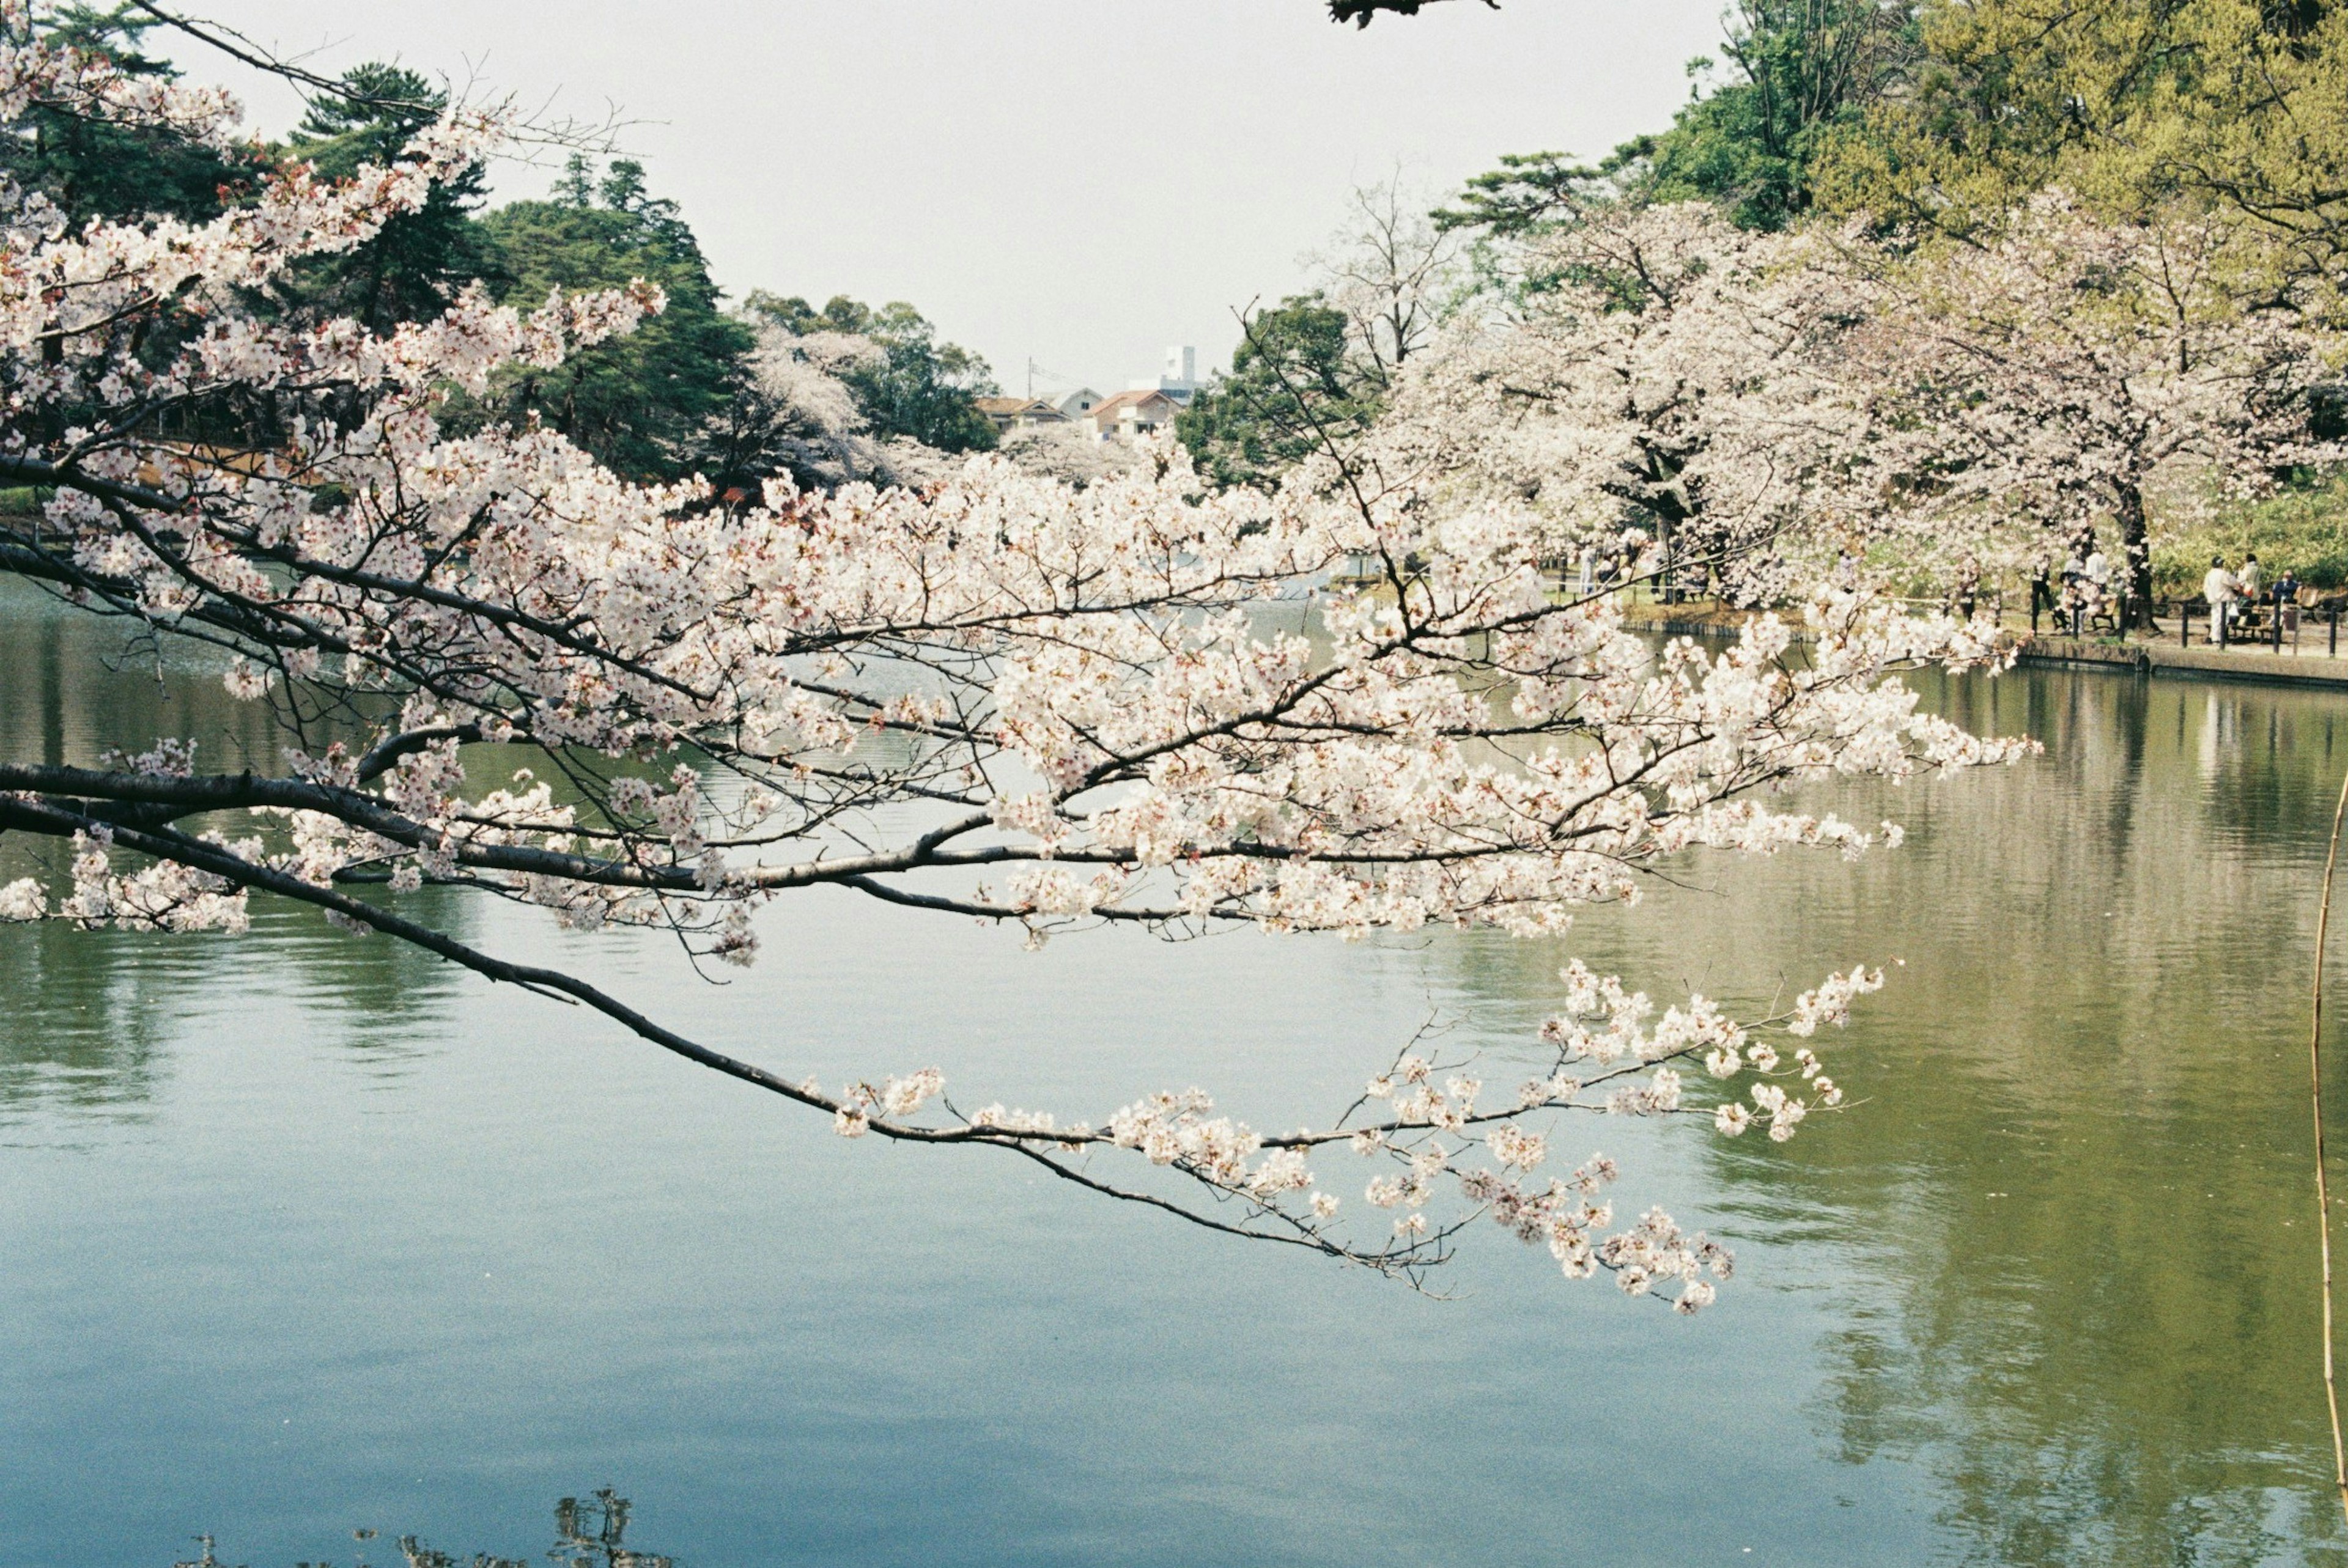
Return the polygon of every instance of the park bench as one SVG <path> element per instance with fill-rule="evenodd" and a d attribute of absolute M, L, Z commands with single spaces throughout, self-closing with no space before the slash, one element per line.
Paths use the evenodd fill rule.
<path fill-rule="evenodd" d="M 2337 656 L 2340 620 L 2348 615 L 2348 594 L 2333 594 L 2311 600 L 2302 587 L 2300 599 L 2280 605 L 2270 600 L 2251 602 L 2236 601 L 2230 618 L 2228 645 L 2269 645 L 2280 651 L 2287 636 L 2294 651 L 2299 648 L 2302 630 L 2311 622 L 2324 630 L 2327 656 Z M 2192 621 L 2198 617 L 2204 625 L 2204 643 L 2215 643 L 2209 626 L 2209 606 L 2205 597 L 2198 595 L 2178 603 L 2180 645 L 2190 645 Z"/>

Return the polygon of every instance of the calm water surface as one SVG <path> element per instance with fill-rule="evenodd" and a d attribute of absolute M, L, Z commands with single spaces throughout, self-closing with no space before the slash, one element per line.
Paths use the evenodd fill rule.
<path fill-rule="evenodd" d="M 1690 1322 L 1558 1277 L 1545 1255 L 1478 1235 L 1437 1301 L 1352 1272 L 1114 1209 L 992 1157 L 842 1143 L 821 1123 L 557 1008 L 273 907 L 243 940 L 0 929 L 0 1564 L 170 1565 L 211 1532 L 227 1563 L 397 1561 L 366 1528 L 520 1558 L 549 1547 L 554 1499 L 607 1484 L 634 1501 L 628 1543 L 694 1564 L 2298 1563 L 2342 1559 L 2320 1389 L 2301 1030 L 2322 841 L 2348 743 L 2348 703 L 2288 691 L 2035 671 L 1933 689 L 1932 701 L 1976 725 L 2038 735 L 2047 756 L 2007 774 L 1839 796 L 1845 812 L 1901 818 L 1907 847 L 1869 860 L 1693 861 L 1638 909 L 1590 914 L 1559 944 L 1450 934 L 1358 945 L 1241 933 L 1179 945 L 1108 932 L 1023 954 L 1016 936 L 817 893 L 766 918 L 761 967 L 723 989 L 700 985 L 654 942 L 560 938 L 509 911 L 449 911 L 467 934 L 518 955 L 588 965 L 613 988 L 762 1061 L 830 1080 L 938 1063 L 965 1100 L 1001 1098 L 1095 1117 L 1144 1090 L 1200 1082 L 1257 1123 L 1323 1118 L 1431 1015 L 1507 1076 L 1573 951 L 1666 996 L 1690 985 L 1752 1005 L 1859 959 L 1893 968 L 1828 1061 L 1863 1105 L 1783 1147 L 1591 1120 L 1566 1134 L 1624 1160 L 1621 1204 L 1656 1203 L 1735 1242 L 1743 1267 L 1718 1307 Z M 0 746 L 80 762 L 118 740 L 200 733 L 211 766 L 274 748 L 201 672 L 120 656 L 110 638 L 14 599 L 0 602 Z M 0 876 L 20 875 L 30 846 L 0 841 Z"/>

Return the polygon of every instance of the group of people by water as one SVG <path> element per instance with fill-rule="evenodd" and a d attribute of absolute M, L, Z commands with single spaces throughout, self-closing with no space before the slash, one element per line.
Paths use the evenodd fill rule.
<path fill-rule="evenodd" d="M 2048 561 L 2042 558 L 2032 580 L 2034 620 L 2041 607 L 2051 610 L 2056 630 L 2074 636 L 2083 635 L 2099 620 L 2118 630 L 2125 588 L 2122 570 L 2091 532 L 2074 538 L 2060 569 L 2058 589 Z"/>
<path fill-rule="evenodd" d="M 1620 583 L 1626 574 L 1626 561 L 1619 550 L 1602 554 L 1591 545 L 1583 544 L 1574 556 L 1575 588 L 1577 598 L 1585 600 L 1601 591 L 1610 590 Z"/>
<path fill-rule="evenodd" d="M 2051 610 L 2056 631 L 2081 637 L 2100 623 L 2115 631 L 2123 630 L 2123 610 L 2128 589 L 2125 566 L 2105 551 L 2092 532 L 2074 538 L 2057 574 L 2044 559 L 2040 561 L 2032 584 L 2034 618 L 2041 608 Z M 2222 555 L 2214 557 L 2199 586 L 2211 620 L 2210 641 L 2223 641 L 2236 634 L 2263 606 L 2286 626 L 2296 617 L 2303 584 L 2288 566 L 2270 581 L 2255 550 L 2248 552 L 2233 566 Z"/>
<path fill-rule="evenodd" d="M 2202 594 L 2209 608 L 2212 641 L 2227 641 L 2237 624 L 2258 605 L 2271 604 L 2278 626 L 2296 617 L 2302 584 L 2288 566 L 2269 587 L 2256 552 L 2246 552 L 2240 566 L 2230 569 L 2223 555 L 2214 556 L 2202 581 Z"/>
<path fill-rule="evenodd" d="M 2074 537 L 2058 569 L 2050 557 L 2041 557 L 2031 578 L 2033 626 L 2040 611 L 2050 610 L 2057 633 L 2077 637 L 2101 626 L 2116 633 L 2126 630 L 2131 575 L 2125 561 L 2106 551 L 2092 530 Z M 2255 551 L 2248 551 L 2232 566 L 2223 555 L 2214 557 L 2199 586 L 2210 617 L 2209 641 L 2240 640 L 2253 623 L 2294 630 L 2302 599 L 2302 582 L 2288 566 L 2271 579 Z M 1628 552 L 1583 544 L 1560 567 L 1561 587 L 1570 584 L 1581 600 L 1610 592 L 1631 579 L 1637 562 Z M 1700 556 L 1658 575 L 1656 598 L 1666 602 L 1702 597 L 1712 589 L 1714 573 Z M 1981 569 L 1969 556 L 1945 597 L 1945 608 L 1968 620 L 1974 614 L 1982 594 Z M 1838 565 L 1837 580 L 1855 580 L 1859 558 L 1847 547 Z M 2152 625 L 2151 603 L 2138 600 L 2137 620 Z"/>
<path fill-rule="evenodd" d="M 1636 565 L 1636 558 L 1622 549 L 1601 551 L 1593 545 L 1583 544 L 1570 558 L 1570 581 L 1577 598 L 1584 600 L 1612 590 L 1629 579 Z M 1657 599 L 1673 603 L 1704 598 L 1714 590 L 1715 576 L 1712 563 L 1704 559 L 1672 551 L 1671 559 L 1654 580 Z M 1567 579 L 1561 572 L 1561 587 Z"/>

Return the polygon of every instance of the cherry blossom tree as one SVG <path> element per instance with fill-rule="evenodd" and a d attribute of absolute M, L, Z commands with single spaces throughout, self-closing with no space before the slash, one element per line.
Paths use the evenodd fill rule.
<path fill-rule="evenodd" d="M 1826 979 L 1774 1018 L 1735 1020 L 1701 996 L 1667 1007 L 1573 965 L 1537 1073 L 1488 1091 L 1471 1067 L 1407 1049 L 1321 1129 L 1254 1130 L 1194 1088 L 1150 1084 L 1093 1120 L 948 1097 L 939 1072 L 911 1063 L 827 1087 L 760 1053 L 724 1054 L 576 974 L 508 960 L 430 923 L 420 887 L 527 907 L 570 929 L 658 928 L 695 961 L 753 962 L 761 907 L 815 886 L 1051 934 L 1104 922 L 1173 930 L 1231 923 L 1354 935 L 1438 923 L 1554 934 L 1581 905 L 1631 898 L 1667 856 L 1816 848 L 1856 856 L 1887 835 L 1777 800 L 1785 787 L 1860 775 L 1899 780 L 2020 755 L 1921 711 L 1901 670 L 1995 661 L 1982 630 L 1822 589 L 1794 618 L 1759 617 L 1732 647 L 1651 649 L 1606 601 L 1558 603 L 1538 569 L 1541 520 L 1381 453 L 1329 448 L 1277 493 L 1206 494 L 1176 450 L 1077 489 L 986 456 L 922 489 L 768 485 L 755 499 L 625 482 L 535 424 L 448 435 L 435 410 L 516 360 L 544 365 L 662 307 L 647 287 L 500 308 L 476 289 L 389 333 L 269 320 L 247 303 L 283 267 L 355 245 L 498 144 L 497 112 L 455 109 L 390 164 L 329 183 L 296 163 L 215 220 L 63 223 L 36 191 L 0 192 L 0 478 L 50 493 L 37 518 L 0 518 L 0 569 L 85 610 L 215 651 L 229 692 L 273 713 L 286 742 L 280 768 L 208 773 L 191 740 L 127 736 L 98 767 L 0 759 L 0 835 L 52 845 L 46 872 L 0 887 L 0 916 L 100 929 L 240 932 L 256 891 L 597 1013 L 639 1038 L 827 1119 L 843 1137 L 994 1149 L 1093 1192 L 1417 1280 L 1480 1218 L 1550 1250 L 1563 1270 L 1700 1308 L 1730 1260 L 1657 1211 L 1619 1223 L 1603 1197 L 1612 1163 L 1551 1162 L 1558 1124 L 1577 1114 L 1675 1116 L 1781 1139 L 1842 1096 L 1807 1042 L 1879 979 L 1862 968 Z M 237 134 L 225 97 L 129 79 L 39 34 L 23 0 L 0 0 L 0 123 L 36 103 L 219 140 Z M 1360 559 L 1378 564 L 1377 586 L 1321 598 L 1317 640 L 1277 628 L 1259 609 Z"/>
<path fill-rule="evenodd" d="M 999 449 L 1004 457 L 1025 472 L 1081 487 L 1115 475 L 1129 473 L 1148 460 L 1147 454 L 1126 441 L 1099 439 L 1086 422 L 1071 420 L 1032 425 L 1005 435 Z"/>
<path fill-rule="evenodd" d="M 1851 241 L 1843 251 L 1868 286 L 1870 326 L 1849 338 L 1840 374 L 1872 410 L 1870 444 L 1858 466 L 1874 477 L 1876 526 L 1936 540 L 1942 549 L 2011 561 L 2102 523 L 2116 525 L 2126 556 L 2130 613 L 2149 612 L 2151 581 L 2147 487 L 2164 467 L 2199 467 L 2238 494 L 2270 488 L 2277 471 L 2348 458 L 2348 446 L 2320 434 L 2317 400 L 2339 377 L 2343 346 L 2311 318 L 2306 301 L 2261 264 L 2238 227 L 2212 214 L 2174 213 L 2154 223 L 2097 218 L 2058 190 L 2032 199 L 1992 238 L 1902 258 Z"/>
<path fill-rule="evenodd" d="M 1823 237 L 1740 231 L 1707 204 L 1593 206 L 1569 228 L 1526 241 L 1514 260 L 1510 307 L 1468 324 L 1418 361 L 1379 440 L 1391 463 L 1428 466 L 1488 506 L 1526 507 L 1559 543 L 1619 540 L 1627 531 L 1654 545 L 1663 560 L 1712 559 L 1745 598 L 1760 602 L 1788 590 L 1786 553 L 1819 541 L 1848 505 L 1849 464 L 1870 432 L 1866 394 L 1842 374 L 1840 342 L 1869 309 L 1859 278 Z"/>
<path fill-rule="evenodd" d="M 744 476 L 744 484 L 756 484 L 756 477 L 782 472 L 802 487 L 827 488 L 859 481 L 890 484 L 917 483 L 942 477 L 956 466 L 953 456 L 907 436 L 876 436 L 853 389 L 839 376 L 841 371 L 882 358 L 885 349 L 866 336 L 837 332 L 794 333 L 775 322 L 752 317 L 757 344 L 745 367 L 744 382 L 725 410 L 704 427 L 698 448 L 719 477 Z"/>
<path fill-rule="evenodd" d="M 1854 225 L 1764 235 L 1736 229 L 1709 206 L 1591 203 L 1562 228 L 1516 245 L 1507 303 L 1416 360 L 1377 445 L 1392 463 L 1438 471 L 1456 491 L 1538 514 L 1561 541 L 1632 536 L 1672 558 L 1716 557 L 1735 591 L 1757 603 L 1785 593 L 1841 555 L 1876 548 L 1878 577 L 1949 582 L 1973 570 L 2023 565 L 2057 540 L 2099 525 L 2117 528 L 2135 606 L 2150 602 L 2148 489 L 2162 472 L 2211 475 L 2226 491 L 2256 494 L 2292 467 L 2348 458 L 2317 416 L 2348 348 L 2227 222 L 2183 212 L 2153 223 L 2109 221 L 2049 192 L 1975 244 L 1916 247 Z"/>

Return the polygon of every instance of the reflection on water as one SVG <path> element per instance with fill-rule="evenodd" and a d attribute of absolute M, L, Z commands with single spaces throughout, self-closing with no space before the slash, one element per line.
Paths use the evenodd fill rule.
<path fill-rule="evenodd" d="M 0 1142 L 28 1110 L 46 1104 L 113 1120 L 137 1117 L 169 1068 L 155 1048 L 175 1020 L 214 1005 L 219 979 L 250 970 L 254 948 L 113 932 L 99 939 L 52 927 L 10 935 L 7 1049 L 0 1054 Z M 273 765 L 283 740 L 262 708 L 229 698 L 213 666 L 133 635 L 127 623 L 67 612 L 14 581 L 0 584 L 0 756 L 97 766 L 108 748 L 142 748 L 160 737 L 198 738 L 198 764 L 208 771 Z M 335 1015 L 358 1027 L 353 1049 L 373 1052 L 387 1072 L 407 1053 L 397 1013 L 447 983 L 439 964 L 417 951 L 387 943 L 346 941 L 299 911 L 257 906 L 255 924 L 277 997 L 289 1007 L 328 997 Z M 0 882 L 33 872 L 60 881 L 70 852 L 58 842 L 0 837 Z M 451 901 L 433 912 L 462 927 L 462 910 Z M 236 817 L 241 832 L 252 832 L 252 818 Z M 370 1041 L 367 1020 L 386 1025 Z"/>
<path fill-rule="evenodd" d="M 1707 898 L 1659 898 L 1691 914 L 1624 927 L 1622 958 L 1755 998 L 1776 985 L 1787 931 L 1807 951 L 1904 958 L 1885 1008 L 1866 1020 L 1870 1106 L 1788 1152 L 1723 1147 L 1711 1161 L 1731 1200 L 1779 1233 L 1819 1240 L 1807 1269 L 1839 1302 L 1842 1323 L 1827 1335 L 1814 1412 L 1847 1463 L 1890 1458 L 1925 1469 L 1966 1557 L 2011 1563 L 2281 1561 L 2338 1536 L 2327 1490 L 2302 1056 L 2313 886 L 2338 777 L 2332 761 L 2344 715 L 2334 700 L 2288 692 L 2028 672 L 1940 692 L 1939 704 L 1973 723 L 2040 735 L 2048 757 L 2025 772 L 1877 803 L 1911 825 L 1909 848 L 1849 876 L 1793 862 Z M 1782 1180 L 1787 1154 L 1805 1179 Z"/>
<path fill-rule="evenodd" d="M 114 1122 L 139 1120 L 171 1065 L 159 1043 L 192 1020 L 263 1003 L 278 1013 L 331 1018 L 345 1049 L 382 1078 L 397 1078 L 418 1050 L 404 1012 L 446 993 L 454 979 L 438 960 L 412 948 L 343 938 L 296 909 L 256 907 L 252 937 L 242 942 L 194 942 L 170 937 L 108 932 L 96 938 L 56 926 L 5 932 L 8 1017 L 0 1036 L 0 1143 L 31 1119 L 56 1112 Z M 445 923 L 465 930 L 464 912 L 445 903 L 433 912 Z M 256 947 L 268 952 L 266 968 L 255 970 Z M 22 869 L 0 866 L 0 880 Z"/>
<path fill-rule="evenodd" d="M 158 1546 L 213 1522 L 243 1563 L 314 1561 L 350 1517 L 414 1520 L 429 1539 L 479 1542 L 567 1473 L 612 1473 L 659 1512 L 661 1539 L 693 1563 L 1650 1562 L 2285 1563 L 2340 1559 L 2320 1385 L 2300 1030 L 2322 841 L 2348 740 L 2338 699 L 2285 690 L 2041 671 L 1933 685 L 1929 700 L 1974 727 L 2038 735 L 2047 756 L 2011 774 L 1833 796 L 1846 815 L 1901 819 L 1908 845 L 1855 866 L 1797 855 L 1756 866 L 1693 858 L 1638 909 L 1592 911 L 1561 944 L 1453 934 L 1354 946 L 1241 936 L 1170 948 L 1111 934 L 1021 956 L 1014 938 L 833 899 L 776 913 L 761 968 L 723 992 L 698 987 L 641 938 L 559 938 L 507 912 L 444 911 L 520 954 L 582 962 L 742 1050 L 825 1077 L 940 1061 L 952 1080 L 1083 1111 L 1194 1078 L 1258 1122 L 1319 1115 L 1433 1007 L 1462 1043 L 1506 1057 L 1555 1003 L 1554 970 L 1570 949 L 1664 995 L 1687 988 L 1755 1006 L 1859 959 L 1894 974 L 1829 1060 L 1860 1104 L 1791 1144 L 1707 1142 L 1613 1122 L 1573 1131 L 1626 1157 L 1628 1192 L 1736 1240 L 1746 1265 L 1717 1313 L 1686 1325 L 1570 1287 L 1504 1245 L 1472 1248 L 1447 1305 L 1111 1214 L 983 1163 L 850 1147 L 530 999 L 500 996 L 419 955 L 260 905 L 246 941 L 0 930 L 0 1460 L 18 1483 L 0 1519 L 0 1563 L 159 1562 Z M 273 743 L 199 671 L 123 661 L 98 632 L 9 603 L 0 636 L 0 746 L 76 761 L 126 735 L 201 733 L 214 762 Z M 628 1563 L 626 1504 L 603 1493 L 561 1516 L 568 1562 Z"/>

